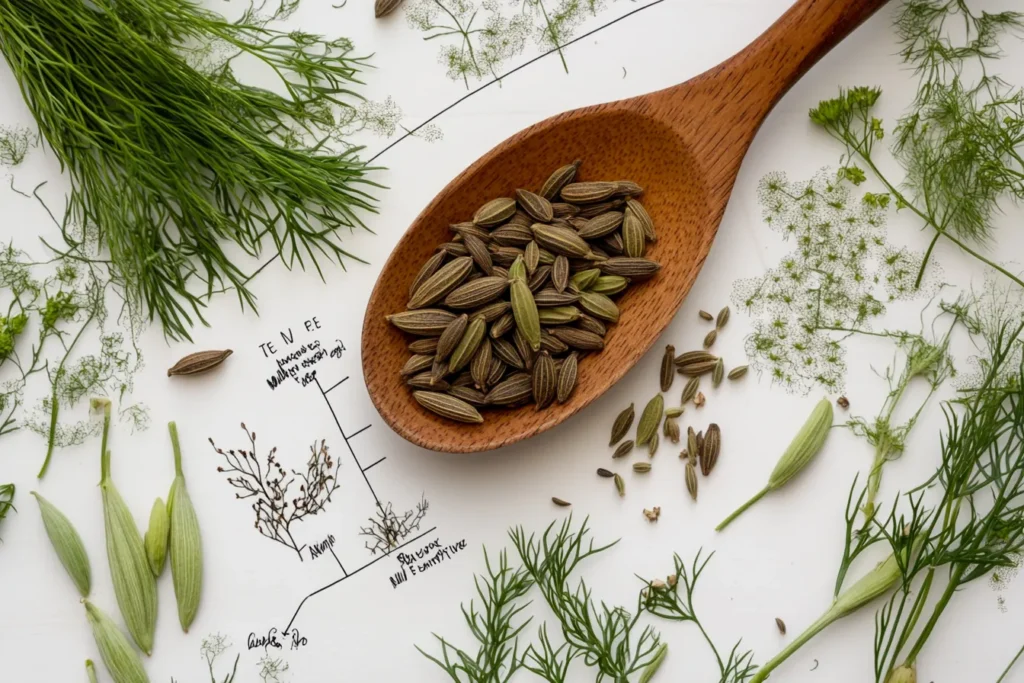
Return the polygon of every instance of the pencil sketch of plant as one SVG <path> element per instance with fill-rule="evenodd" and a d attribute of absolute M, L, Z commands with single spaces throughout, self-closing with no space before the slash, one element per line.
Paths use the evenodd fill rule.
<path fill-rule="evenodd" d="M 418 529 L 429 508 L 429 502 L 423 497 L 414 510 L 408 510 L 400 515 L 393 511 L 393 505 L 390 501 L 385 507 L 378 507 L 376 516 L 369 519 L 370 526 L 361 528 L 360 535 L 367 536 L 371 539 L 365 543 L 372 556 L 378 553 L 387 553 L 393 550 L 414 531 Z"/>
<path fill-rule="evenodd" d="M 241 427 L 249 441 L 249 448 L 224 450 L 217 447 L 212 438 L 208 440 L 216 452 L 224 458 L 226 464 L 217 468 L 218 472 L 229 474 L 227 482 L 239 491 L 235 494 L 238 500 L 256 499 L 251 505 L 256 517 L 254 525 L 260 534 L 293 550 L 302 562 L 302 551 L 306 545 L 299 545 L 293 534 L 293 525 L 322 512 L 338 487 L 337 476 L 341 463 L 332 458 L 324 440 L 310 446 L 311 452 L 304 471 L 291 470 L 290 475 L 278 459 L 276 446 L 261 461 L 256 452 L 256 434 L 242 423 Z M 298 492 L 293 490 L 298 483 Z"/>

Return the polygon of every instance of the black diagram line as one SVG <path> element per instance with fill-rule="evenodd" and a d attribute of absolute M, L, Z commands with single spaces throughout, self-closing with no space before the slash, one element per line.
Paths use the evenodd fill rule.
<path fill-rule="evenodd" d="M 373 425 L 368 425 L 364 427 L 363 427 L 347 437 L 349 439 L 351 439 L 357 436 L 371 427 Z"/>
<path fill-rule="evenodd" d="M 341 380 L 329 388 L 323 393 L 328 393 L 342 384 L 350 378 L 346 377 Z"/>
<path fill-rule="evenodd" d="M 334 558 L 345 576 L 347 577 L 348 573 L 345 569 L 340 560 L 334 551 L 332 546 L 327 546 L 331 554 Z"/>
<path fill-rule="evenodd" d="M 364 468 L 363 471 L 364 473 L 372 468 L 386 459 L 386 455 L 385 457 L 381 457 L 380 459 L 369 465 Z"/>
<path fill-rule="evenodd" d="M 388 557 L 394 552 L 406 546 L 435 531 L 438 528 L 435 526 L 412 539 L 396 547 L 390 551 L 372 560 L 355 570 L 307 595 L 300 603 L 288 624 L 283 631 L 284 635 L 289 633 L 299 613 L 307 600 L 337 585 L 367 568 Z"/>
<path fill-rule="evenodd" d="M 318 378 L 314 377 L 314 381 L 328 406 L 332 416 L 349 452 L 361 473 L 367 486 L 372 494 L 379 509 L 383 510 L 384 508 L 382 504 L 359 461 L 349 441 L 349 437 L 345 433 L 341 425 L 333 406 L 327 396 Z M 365 428 L 360 430 L 357 434 L 365 430 Z"/>

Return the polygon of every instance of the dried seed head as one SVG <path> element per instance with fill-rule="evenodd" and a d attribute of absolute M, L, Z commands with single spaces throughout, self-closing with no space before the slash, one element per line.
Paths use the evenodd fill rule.
<path fill-rule="evenodd" d="M 693 400 L 695 406 L 699 408 L 705 406 L 706 399 L 703 393 L 698 391 Z"/>

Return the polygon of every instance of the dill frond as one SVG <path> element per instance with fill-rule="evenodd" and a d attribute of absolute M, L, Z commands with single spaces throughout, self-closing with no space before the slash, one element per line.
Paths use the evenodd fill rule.
<path fill-rule="evenodd" d="M 339 230 L 363 227 L 359 212 L 373 210 L 366 167 L 358 160 L 359 147 L 330 148 L 328 139 L 338 111 L 351 108 L 363 63 L 347 39 L 327 40 L 304 32 L 271 29 L 251 11 L 234 23 L 192 3 L 175 0 L 42 0 L 30 3 L 0 0 L 0 47 L 45 138 L 70 175 L 72 188 L 67 209 L 73 223 L 95 229 L 110 258 L 122 293 L 150 318 L 159 320 L 168 338 L 189 338 L 190 327 L 203 320 L 204 295 L 221 286 L 235 288 L 242 306 L 255 307 L 255 299 L 247 284 L 250 276 L 225 248 L 228 243 L 254 258 L 269 248 L 289 267 L 314 268 L 352 256 L 337 243 Z M 277 92 L 241 82 L 232 67 L 239 57 L 255 58 L 277 76 Z M 205 54 L 212 44 L 227 56 L 206 69 L 197 69 L 186 55 Z"/>
<path fill-rule="evenodd" d="M 14 484 L 0 484 L 0 522 L 3 521 L 11 510 L 16 510 L 13 504 L 16 488 Z"/>

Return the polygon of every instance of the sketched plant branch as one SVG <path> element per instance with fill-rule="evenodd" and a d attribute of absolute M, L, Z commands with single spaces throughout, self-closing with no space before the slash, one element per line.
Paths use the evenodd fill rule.
<path fill-rule="evenodd" d="M 224 458 L 226 466 L 218 466 L 218 472 L 231 474 L 226 480 L 237 490 L 236 498 L 240 500 L 255 499 L 251 507 L 256 515 L 255 528 L 264 536 L 294 550 L 302 561 L 303 545 L 299 545 L 293 535 L 292 525 L 322 511 L 338 487 L 337 475 L 341 465 L 330 456 L 325 440 L 314 442 L 304 471 L 293 470 L 288 474 L 277 458 L 277 448 L 273 446 L 262 462 L 256 454 L 256 435 L 242 422 L 241 426 L 249 441 L 249 449 L 224 450 L 217 447 L 211 437 L 210 442 L 215 451 Z M 297 494 L 292 490 L 298 484 Z"/>
<path fill-rule="evenodd" d="M 372 540 L 366 542 L 366 548 L 375 556 L 378 552 L 387 553 L 394 549 L 414 531 L 418 529 L 429 508 L 428 502 L 424 496 L 414 510 L 409 510 L 400 516 L 393 511 L 393 505 L 390 501 L 386 507 L 378 508 L 376 516 L 369 519 L 370 526 L 360 528 L 360 535 L 367 536 Z"/>

